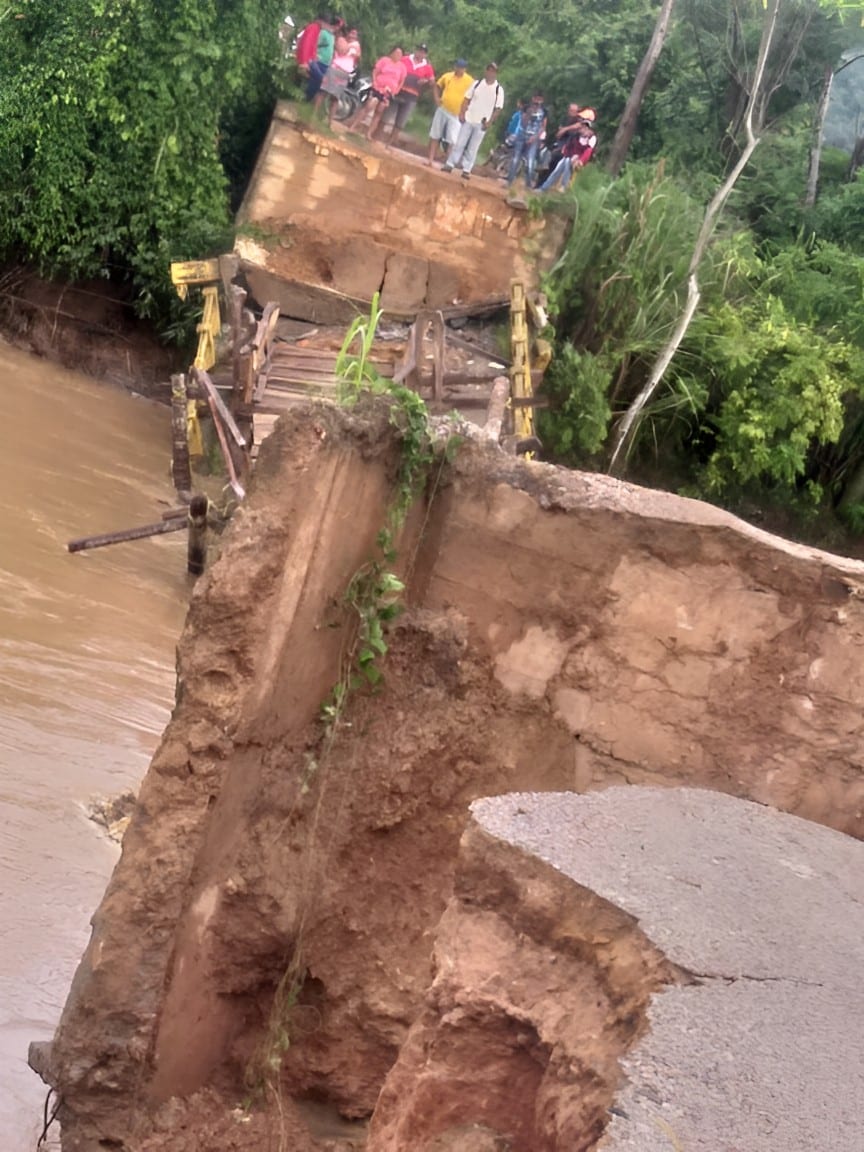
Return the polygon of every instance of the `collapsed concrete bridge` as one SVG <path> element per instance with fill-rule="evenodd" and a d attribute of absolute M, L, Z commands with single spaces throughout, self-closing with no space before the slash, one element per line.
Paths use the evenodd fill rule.
<path fill-rule="evenodd" d="M 508 204 L 498 183 L 480 178 L 467 185 L 427 166 L 411 154 L 366 147 L 351 139 L 320 132 L 300 118 L 291 104 L 279 102 L 237 219 L 241 232 L 236 249 L 249 285 L 258 302 L 276 301 L 284 315 L 326 324 L 350 323 L 358 311 L 366 313 L 374 293 L 380 292 L 381 306 L 389 316 L 412 319 L 422 309 L 440 310 L 445 316 L 498 308 L 508 303 L 510 281 L 516 277 L 530 287 L 555 258 L 564 234 L 564 220 L 553 217 L 536 218 Z"/>
<path fill-rule="evenodd" d="M 324 403 L 286 415 L 261 450 L 252 492 L 227 533 L 222 556 L 195 590 L 179 650 L 177 705 L 146 779 L 52 1048 L 32 1057 L 61 1093 L 64 1151 L 202 1148 L 258 1148 L 289 1133 L 294 1149 L 343 1148 L 540 1152 L 595 1148 L 622 1083 L 621 1063 L 648 1032 L 656 994 L 708 971 L 713 953 L 665 937 L 626 883 L 577 867 L 568 881 L 543 861 L 542 826 L 556 819 L 554 802 L 524 834 L 519 851 L 486 849 L 496 818 L 486 811 L 472 832 L 468 812 L 472 800 L 514 792 L 582 794 L 613 785 L 698 786 L 806 818 L 765 830 L 754 815 L 725 814 L 741 836 L 764 836 L 790 862 L 782 914 L 793 918 L 811 872 L 837 896 L 839 917 L 859 917 L 864 797 L 861 711 L 864 565 L 781 542 L 707 506 L 611 480 L 518 461 L 470 442 L 440 457 L 399 543 L 409 610 L 391 628 L 381 690 L 353 694 L 337 728 L 321 729 L 320 710 L 338 679 L 355 624 L 344 592 L 375 551 L 400 462 L 400 433 L 384 399 L 345 411 Z M 623 832 L 615 844 L 624 873 L 665 876 L 661 846 L 633 832 L 648 810 L 622 806 Z M 348 1130 L 317 1144 L 294 1101 L 347 1117 Z M 848 990 L 855 949 L 830 973 L 831 1019 Z M 806 958 L 782 973 L 762 955 L 758 978 L 807 982 Z M 586 813 L 584 835 L 599 860 L 613 845 Z M 231 1110 L 252 1084 L 260 1107 L 238 1118 Z M 734 853 L 721 864 L 722 887 L 741 883 Z M 619 1126 L 613 1149 L 644 1148 Z M 510 802 L 510 819 L 518 821 L 539 802 Z M 636 1133 L 657 1127 L 630 1103 Z M 772 900 L 770 887 L 757 891 L 755 909 Z M 703 881 L 682 871 L 681 892 Z M 683 1107 L 676 1126 L 697 1124 Z M 373 1116 L 371 1132 L 349 1124 Z M 601 819 L 615 822 L 613 799 Z"/>

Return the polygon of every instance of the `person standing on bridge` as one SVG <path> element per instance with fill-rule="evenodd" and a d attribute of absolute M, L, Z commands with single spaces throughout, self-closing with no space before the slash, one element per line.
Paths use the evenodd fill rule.
<path fill-rule="evenodd" d="M 459 118 L 461 125 L 458 139 L 442 170 L 450 173 L 461 164 L 463 180 L 469 180 L 480 147 L 487 130 L 498 116 L 504 105 L 504 91 L 497 78 L 497 63 L 488 63 L 482 79 L 474 82 L 464 98 Z"/>
<path fill-rule="evenodd" d="M 319 27 L 315 55 L 308 65 L 308 79 L 305 92 L 307 100 L 313 101 L 319 92 L 323 80 L 332 61 L 335 49 L 334 22 L 332 17 L 326 17 L 318 16 L 316 21 Z"/>
<path fill-rule="evenodd" d="M 346 35 L 342 32 L 336 33 L 333 59 L 322 81 L 320 90 L 314 101 L 314 107 L 317 113 L 326 93 L 328 97 L 328 122 L 332 121 L 333 114 L 340 98 L 346 91 L 351 77 L 357 68 L 361 50 L 357 32 L 353 31 Z"/>
<path fill-rule="evenodd" d="M 539 191 L 544 192 L 553 190 L 559 181 L 563 192 L 567 190 L 575 170 L 583 168 L 590 160 L 596 148 L 597 138 L 595 131 L 596 121 L 596 114 L 593 108 L 583 108 L 573 124 L 564 125 L 557 134 L 563 143 L 561 158 L 546 179 L 540 186 Z"/>
<path fill-rule="evenodd" d="M 393 100 L 385 113 L 382 121 L 385 125 L 392 124 L 387 147 L 392 147 L 399 140 L 399 135 L 407 123 L 416 106 L 421 90 L 425 87 L 435 82 L 435 72 L 428 59 L 428 50 L 426 44 L 420 44 L 415 48 L 414 52 L 403 58 L 402 62 L 406 70 L 405 80 L 401 89 Z"/>
<path fill-rule="evenodd" d="M 507 179 L 508 187 L 516 180 L 523 157 L 525 162 L 527 187 L 533 188 L 539 151 L 546 134 L 547 118 L 543 95 L 539 92 L 535 92 L 527 108 L 523 111 L 519 128 L 515 134 L 512 156 Z"/>
<path fill-rule="evenodd" d="M 440 142 L 450 151 L 456 144 L 461 126 L 459 118 L 465 96 L 475 80 L 467 71 L 467 61 L 461 57 L 455 61 L 453 70 L 443 74 L 433 86 L 432 90 L 436 105 L 436 110 L 430 127 L 429 136 L 430 141 L 428 157 L 428 165 L 434 165 Z"/>
<path fill-rule="evenodd" d="M 401 89 L 404 82 L 406 71 L 402 59 L 403 54 L 401 46 L 396 45 L 389 54 L 378 59 L 373 70 L 372 83 L 372 90 L 366 104 L 361 104 L 356 114 L 349 124 L 349 129 L 357 130 L 366 116 L 368 106 L 373 107 L 372 119 L 366 133 L 367 139 L 372 139 L 386 108 Z"/>

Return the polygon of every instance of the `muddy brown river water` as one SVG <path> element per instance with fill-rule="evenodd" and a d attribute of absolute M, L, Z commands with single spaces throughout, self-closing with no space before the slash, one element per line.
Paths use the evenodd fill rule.
<path fill-rule="evenodd" d="M 170 435 L 168 410 L 48 364 L 0 342 L 0 373 L 5 430 L 0 458 L 0 918 L 0 1147 L 5 1152 L 30 1152 L 36 1145 L 45 1090 L 26 1064 L 28 1041 L 51 1037 L 77 962 L 89 936 L 89 921 L 120 851 L 85 816 L 87 800 L 137 787 L 168 717 L 174 693 L 174 648 L 186 611 L 185 541 L 182 533 L 71 556 L 64 547 L 70 538 L 156 521 L 173 496 L 169 477 Z"/>

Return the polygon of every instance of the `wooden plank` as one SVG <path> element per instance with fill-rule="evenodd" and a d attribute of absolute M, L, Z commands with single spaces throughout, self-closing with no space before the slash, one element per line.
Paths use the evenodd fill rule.
<path fill-rule="evenodd" d="M 92 549 L 178 531 L 186 528 L 186 518 L 173 518 L 155 523 L 134 528 L 76 539 L 68 542 L 67 550 L 71 553 Z"/>
<path fill-rule="evenodd" d="M 196 261 L 172 262 L 170 267 L 172 283 L 176 285 L 183 285 L 209 283 L 220 280 L 219 259 L 209 259 Z"/>
<path fill-rule="evenodd" d="M 494 382 L 488 404 L 485 423 L 482 428 L 482 434 L 484 438 L 496 442 L 500 439 L 506 414 L 507 403 L 510 396 L 510 382 L 507 376 L 498 376 Z"/>
<path fill-rule="evenodd" d="M 205 370 L 192 367 L 192 373 L 202 388 L 214 414 L 214 419 L 220 419 L 238 447 L 242 448 L 246 447 L 246 441 L 234 419 L 218 392 L 208 374 Z"/>
<path fill-rule="evenodd" d="M 212 392 L 208 392 L 207 399 L 213 418 L 214 426 L 220 446 L 222 455 L 229 477 L 230 486 L 239 500 L 245 499 L 245 491 L 237 476 L 234 462 L 217 407 L 214 401 L 215 388 Z"/>

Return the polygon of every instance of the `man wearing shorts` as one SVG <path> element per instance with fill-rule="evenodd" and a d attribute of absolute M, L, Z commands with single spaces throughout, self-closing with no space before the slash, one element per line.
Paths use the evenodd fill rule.
<path fill-rule="evenodd" d="M 504 91 L 497 79 L 497 63 L 491 63 L 486 66 L 483 78 L 471 85 L 464 98 L 460 115 L 460 132 L 455 146 L 448 155 L 443 171 L 452 172 L 457 166 L 461 166 L 463 180 L 469 179 L 486 131 L 500 114 L 504 104 Z"/>
<path fill-rule="evenodd" d="M 473 77 L 466 71 L 467 61 L 461 58 L 456 60 L 453 70 L 443 74 L 432 88 L 436 109 L 429 132 L 430 141 L 428 163 L 432 166 L 437 156 L 439 142 L 444 142 L 449 150 L 454 146 L 458 138 L 460 127 L 459 117 L 465 96 L 474 82 Z"/>
<path fill-rule="evenodd" d="M 392 125 L 388 142 L 390 146 L 396 143 L 399 133 L 403 130 L 415 108 L 422 88 L 429 84 L 433 84 L 435 80 L 434 70 L 428 59 L 428 50 L 426 44 L 420 44 L 415 48 L 414 52 L 402 59 L 406 74 L 402 87 L 391 103 L 385 114 L 383 123 Z"/>

